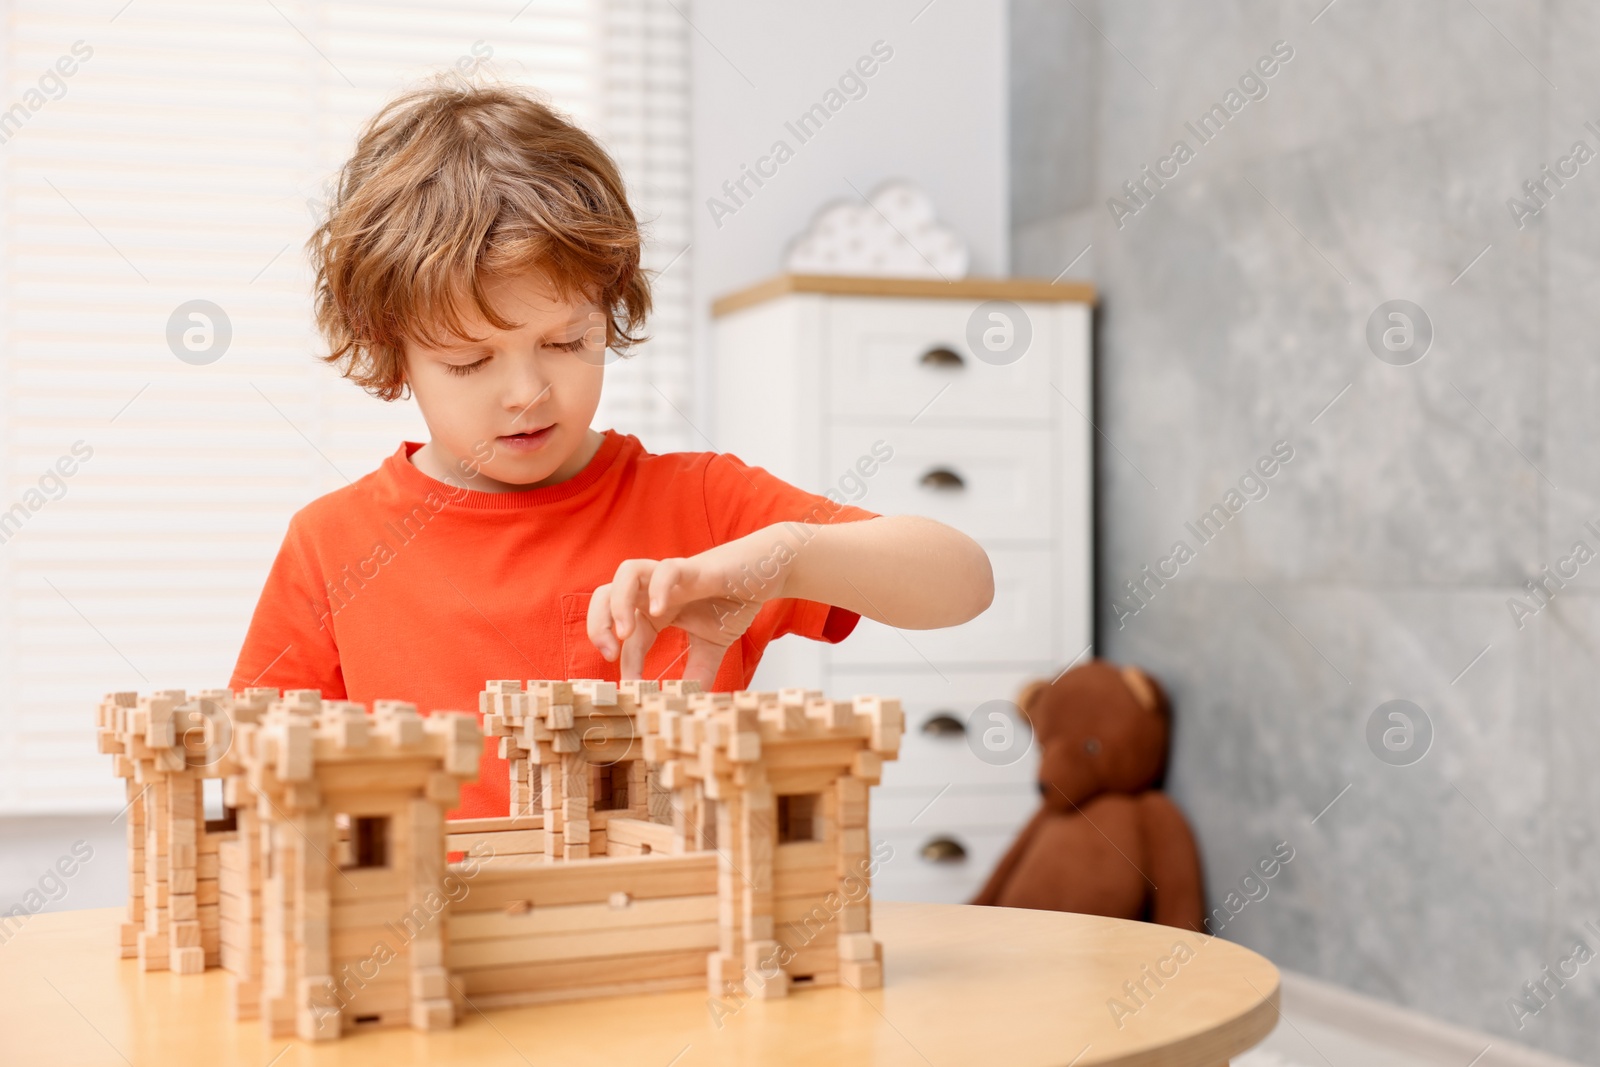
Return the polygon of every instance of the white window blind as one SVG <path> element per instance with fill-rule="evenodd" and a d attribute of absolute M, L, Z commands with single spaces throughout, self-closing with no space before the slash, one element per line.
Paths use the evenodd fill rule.
<path fill-rule="evenodd" d="M 654 451 L 693 446 L 689 407 L 687 24 L 666 0 L 533 0 L 527 6 L 472 0 L 195 0 L 0 0 L 0 258 L 0 471 L 0 812 L 118 810 L 123 794 L 93 745 L 92 709 L 105 691 L 224 686 L 290 514 L 310 500 L 372 470 L 405 439 L 427 440 L 413 401 L 379 402 L 318 361 L 303 242 L 360 125 L 394 94 L 440 69 L 486 62 L 494 76 L 534 85 L 608 145 L 622 167 L 649 241 L 645 266 L 661 271 L 649 343 L 610 368 L 599 423 L 637 434 Z M 168 321 L 177 307 L 195 299 L 223 308 L 233 335 L 224 356 L 204 366 L 182 362 L 168 346 Z"/>

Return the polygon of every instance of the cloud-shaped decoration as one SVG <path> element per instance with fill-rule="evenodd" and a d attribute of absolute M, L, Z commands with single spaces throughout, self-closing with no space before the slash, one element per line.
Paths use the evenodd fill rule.
<path fill-rule="evenodd" d="M 797 273 L 939 278 L 953 281 L 966 276 L 969 254 L 966 245 L 954 231 L 939 224 L 931 197 L 908 181 L 891 181 L 877 187 L 868 202 L 841 200 L 826 205 L 814 216 L 810 226 L 790 243 L 783 258 L 786 271 Z"/>

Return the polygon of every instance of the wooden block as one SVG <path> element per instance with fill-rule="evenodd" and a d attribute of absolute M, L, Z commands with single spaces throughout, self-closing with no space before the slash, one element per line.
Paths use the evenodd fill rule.
<path fill-rule="evenodd" d="M 472 881 L 472 891 L 453 911 L 458 915 L 464 910 L 502 909 L 508 901 L 533 898 L 537 907 L 605 900 L 614 892 L 627 892 L 633 899 L 707 895 L 716 893 L 718 858 L 714 852 L 701 852 L 677 856 L 650 855 L 637 858 L 594 858 L 580 862 L 545 864 L 530 870 L 484 871 Z"/>
<path fill-rule="evenodd" d="M 722 997 L 729 991 L 729 987 L 735 985 L 741 977 L 738 962 L 727 952 L 713 951 L 706 956 L 706 968 L 707 990 L 712 997 Z"/>
<path fill-rule="evenodd" d="M 205 970 L 206 962 L 204 950 L 197 946 L 172 949 L 170 955 L 169 969 L 178 974 L 199 974 Z"/>
<path fill-rule="evenodd" d="M 444 824 L 445 832 L 450 835 L 465 834 L 490 834 L 503 831 L 518 831 L 540 829 L 544 826 L 543 814 L 535 814 L 496 818 L 446 820 Z"/>
<path fill-rule="evenodd" d="M 877 959 L 877 944 L 869 933 L 860 932 L 842 933 L 836 938 L 840 961 L 868 961 Z"/>
<path fill-rule="evenodd" d="M 882 964 L 876 960 L 867 961 L 844 961 L 839 966 L 839 981 L 858 990 L 881 989 L 883 982 Z"/>
<path fill-rule="evenodd" d="M 651 852 L 671 853 L 674 847 L 674 835 L 671 827 L 631 817 L 619 817 L 613 816 L 606 821 L 608 846 L 619 843 L 636 848 L 645 847 Z"/>
<path fill-rule="evenodd" d="M 425 792 L 426 800 L 451 808 L 459 806 L 461 778 L 444 772 L 437 772 L 429 775 Z"/>
<path fill-rule="evenodd" d="M 838 889 L 839 879 L 836 870 L 831 866 L 826 867 L 806 868 L 779 871 L 775 866 L 774 877 L 774 902 L 786 898 L 809 898 L 816 900 Z"/>
<path fill-rule="evenodd" d="M 789 734 L 802 733 L 806 730 L 807 720 L 804 704 L 782 704 L 777 708 L 776 725 L 781 733 Z"/>
<path fill-rule="evenodd" d="M 174 893 L 169 897 L 168 911 L 171 921 L 176 922 L 192 921 L 198 919 L 198 903 L 194 894 Z"/>
<path fill-rule="evenodd" d="M 705 923 L 715 921 L 718 913 L 716 897 L 708 895 L 635 899 L 631 894 L 618 891 L 603 901 L 551 906 L 524 907 L 517 910 L 480 911 L 451 915 L 448 921 L 448 938 L 452 953 L 457 946 L 474 941 L 497 941 L 542 934 L 568 934 L 664 926 L 681 923 Z"/>
<path fill-rule="evenodd" d="M 170 935 L 170 947 L 175 950 L 182 948 L 201 946 L 201 924 L 197 921 L 174 921 L 172 925 Z"/>
<path fill-rule="evenodd" d="M 831 873 L 835 871 L 837 864 L 835 847 L 820 839 L 787 843 L 778 848 L 771 858 L 771 867 L 775 874 L 814 869 L 825 870 Z"/>
<path fill-rule="evenodd" d="M 292 717 L 276 724 L 276 777 L 285 782 L 300 782 L 308 780 L 311 776 L 313 755 L 313 730 L 311 722 L 302 718 Z"/>
<path fill-rule="evenodd" d="M 842 828 L 865 828 L 868 824 L 869 800 L 868 784 L 861 779 L 853 776 L 840 777 L 837 785 L 838 823 Z"/>
<path fill-rule="evenodd" d="M 517 831 L 506 831 L 482 834 L 451 834 L 447 836 L 446 847 L 448 851 L 467 851 L 487 845 L 493 855 L 511 855 L 541 853 L 545 852 L 545 831 L 532 829 Z"/>
<path fill-rule="evenodd" d="M 411 1028 L 424 1031 L 446 1029 L 454 1026 L 454 1002 L 448 997 L 421 1000 L 413 1000 L 409 1008 L 409 1019 Z"/>
<path fill-rule="evenodd" d="M 166 934 L 158 934 L 148 931 L 140 931 L 136 951 L 141 971 L 158 971 L 168 969 L 170 949 Z"/>
<path fill-rule="evenodd" d="M 609 982 L 626 976 L 626 968 L 617 960 L 603 958 L 657 955 L 691 951 L 698 956 L 716 945 L 718 930 L 715 922 L 692 922 L 617 929 L 604 929 L 558 934 L 545 934 L 451 943 L 448 948 L 449 969 L 456 973 L 478 968 L 561 961 L 589 963 L 610 963 L 614 970 L 602 980 Z"/>
<path fill-rule="evenodd" d="M 702 950 L 684 950 L 668 953 L 554 961 L 460 970 L 455 973 L 455 980 L 475 1004 L 486 1004 L 480 997 L 501 997 L 495 1003 L 512 1004 L 517 996 L 564 990 L 573 995 L 591 995 L 616 983 L 618 977 L 624 976 L 636 982 L 660 983 L 664 980 L 678 980 L 683 983 L 677 988 L 692 988 L 705 982 L 707 953 Z M 654 988 L 667 988 L 663 983 Z"/>
<path fill-rule="evenodd" d="M 246 979 L 235 973 L 229 977 L 226 1012 L 229 1017 L 237 1021 L 248 1021 L 260 1018 L 261 1008 L 260 980 Z"/>
<path fill-rule="evenodd" d="M 727 753 L 730 760 L 737 763 L 746 763 L 760 760 L 762 753 L 760 734 L 754 731 L 737 732 L 730 738 Z"/>
<path fill-rule="evenodd" d="M 776 940 L 749 941 L 744 947 L 744 973 L 754 979 L 747 984 L 754 986 L 754 999 L 774 999 L 787 996 L 790 986 L 789 975 L 779 967 L 780 947 Z"/>
<path fill-rule="evenodd" d="M 767 777 L 775 792 L 792 794 L 809 793 L 820 793 L 831 790 L 840 777 L 840 769 L 836 767 L 774 767 L 769 764 L 767 768 Z"/>
<path fill-rule="evenodd" d="M 172 784 L 168 799 L 168 810 L 174 819 L 193 820 L 200 811 L 199 780 L 176 779 Z"/>

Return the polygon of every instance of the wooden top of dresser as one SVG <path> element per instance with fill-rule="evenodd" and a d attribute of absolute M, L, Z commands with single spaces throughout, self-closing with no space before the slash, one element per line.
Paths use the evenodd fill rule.
<path fill-rule="evenodd" d="M 1062 302 L 1095 303 L 1097 294 L 1093 283 L 1074 281 L 1055 283 L 1041 279 L 1017 278 L 967 278 L 952 282 L 930 279 L 784 273 L 718 298 L 712 305 L 712 316 L 719 317 L 791 293 L 822 293 L 835 295 L 959 299 L 984 299 L 1035 302 Z"/>

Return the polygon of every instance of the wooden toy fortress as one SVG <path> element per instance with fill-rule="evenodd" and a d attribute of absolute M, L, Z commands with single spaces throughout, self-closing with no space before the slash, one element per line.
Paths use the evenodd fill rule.
<path fill-rule="evenodd" d="M 126 782 L 130 869 L 129 921 L 121 927 L 121 951 L 146 969 L 193 973 L 218 965 L 229 972 L 234 1017 L 262 1020 L 266 1034 L 327 1040 L 363 1026 L 449 1027 L 465 1009 L 704 986 L 712 996 L 781 997 L 795 983 L 881 985 L 881 948 L 870 933 L 868 791 L 898 749 L 904 722 L 898 700 L 874 697 L 830 701 L 816 691 L 706 693 L 686 682 L 489 681 L 477 715 L 449 710 L 422 717 L 410 703 L 325 701 L 316 690 L 227 689 L 108 694 L 98 709 L 99 741 Z M 507 818 L 446 821 L 463 781 L 476 778 L 487 732 L 510 765 L 511 813 Z M 220 780 L 219 810 L 207 818 L 207 780 Z"/>

